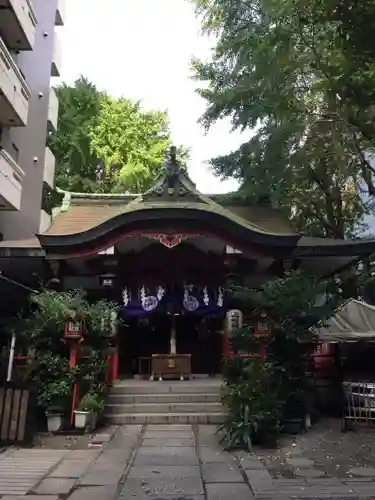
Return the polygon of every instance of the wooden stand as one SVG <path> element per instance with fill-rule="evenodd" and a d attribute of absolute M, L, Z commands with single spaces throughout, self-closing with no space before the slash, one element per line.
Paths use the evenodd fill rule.
<path fill-rule="evenodd" d="M 164 376 L 178 376 L 183 381 L 185 377 L 190 380 L 191 372 L 191 354 L 153 354 L 151 362 L 151 376 L 150 380 L 155 380 L 156 377 L 161 381 Z"/>

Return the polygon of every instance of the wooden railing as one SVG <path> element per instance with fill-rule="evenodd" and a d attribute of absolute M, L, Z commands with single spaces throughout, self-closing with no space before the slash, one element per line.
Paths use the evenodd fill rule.
<path fill-rule="evenodd" d="M 0 389 L 0 441 L 2 445 L 17 444 L 30 444 L 36 431 L 36 402 L 35 395 L 31 388 L 17 383 L 5 383 Z"/>

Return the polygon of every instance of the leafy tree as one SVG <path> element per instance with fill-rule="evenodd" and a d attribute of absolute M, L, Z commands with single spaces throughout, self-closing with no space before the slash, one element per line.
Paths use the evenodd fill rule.
<path fill-rule="evenodd" d="M 170 142 L 170 136 L 168 118 L 166 112 L 142 112 L 139 103 L 134 103 L 124 98 L 118 99 L 107 99 L 102 105 L 96 125 L 91 129 L 91 144 L 92 150 L 96 156 L 102 159 L 104 168 L 101 177 L 102 189 L 109 192 L 120 192 L 129 189 L 134 192 L 142 192 L 152 185 L 163 165 L 164 153 Z"/>
<path fill-rule="evenodd" d="M 56 89 L 59 100 L 59 119 L 57 132 L 50 136 L 49 143 L 56 156 L 56 185 L 62 189 L 79 192 L 100 192 L 105 193 L 116 192 L 141 192 L 147 190 L 152 184 L 162 168 L 165 150 L 171 143 L 168 117 L 166 112 L 156 111 L 143 111 L 139 103 L 134 103 L 124 98 L 116 99 L 99 90 L 82 76 L 71 86 L 63 84 Z M 188 151 L 180 146 L 179 151 L 179 160 L 185 162 L 188 156 Z"/>
<path fill-rule="evenodd" d="M 349 0 L 315 0 L 308 2 L 301 0 L 260 0 L 254 1 L 224 0 L 197 0 L 193 2 L 203 18 L 203 30 L 216 34 L 218 40 L 210 62 L 193 61 L 195 78 L 206 83 L 198 92 L 207 100 L 207 109 L 201 121 L 207 128 L 218 119 L 227 116 L 231 117 L 234 129 L 254 129 L 254 136 L 231 154 L 213 159 L 211 163 L 215 172 L 222 177 L 234 177 L 241 180 L 243 196 L 253 200 L 272 192 L 273 198 L 291 215 L 296 225 L 314 235 L 342 238 L 362 221 L 363 215 L 371 211 L 373 207 L 362 202 L 362 191 L 367 190 L 370 195 L 374 195 L 373 175 L 375 171 L 370 160 L 375 138 L 374 119 L 375 57 L 370 37 L 375 1 L 368 0 L 361 5 Z"/>
<path fill-rule="evenodd" d="M 94 192 L 98 184 L 98 170 L 99 158 L 92 153 L 91 142 L 91 129 L 97 123 L 102 100 L 106 98 L 105 94 L 97 90 L 95 86 L 85 78 L 81 76 L 71 87 L 65 83 L 55 89 L 59 100 L 59 116 L 57 132 L 50 135 L 48 142 L 56 157 L 56 185 L 62 189 L 80 192 Z"/>
<path fill-rule="evenodd" d="M 310 357 L 316 343 L 311 327 L 331 316 L 339 300 L 332 293 L 322 305 L 317 304 L 317 297 L 327 291 L 329 283 L 307 276 L 300 272 L 293 272 L 265 283 L 262 289 L 256 290 L 234 287 L 232 293 L 242 306 L 243 310 L 265 313 L 271 328 L 270 334 L 267 338 L 254 335 L 253 327 L 249 324 L 235 331 L 231 341 L 235 356 L 226 361 L 224 372 L 226 387 L 223 394 L 223 400 L 227 407 L 227 414 L 222 425 L 219 429 L 224 432 L 223 438 L 230 446 L 243 445 L 249 448 L 255 439 L 262 442 L 274 439 L 280 430 L 283 419 L 294 418 L 303 418 L 306 410 L 305 398 L 308 387 L 308 372 Z M 266 360 L 260 355 L 266 346 Z M 251 357 L 241 357 L 239 353 L 249 353 Z"/>

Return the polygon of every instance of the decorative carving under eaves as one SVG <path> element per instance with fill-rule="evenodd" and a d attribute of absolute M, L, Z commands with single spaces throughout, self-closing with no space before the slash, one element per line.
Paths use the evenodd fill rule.
<path fill-rule="evenodd" d="M 164 246 L 171 249 L 175 247 L 184 241 L 185 239 L 190 238 L 196 236 L 195 234 L 162 234 L 157 233 L 155 234 L 148 234 L 144 235 L 146 236 L 153 239 L 158 241 Z"/>

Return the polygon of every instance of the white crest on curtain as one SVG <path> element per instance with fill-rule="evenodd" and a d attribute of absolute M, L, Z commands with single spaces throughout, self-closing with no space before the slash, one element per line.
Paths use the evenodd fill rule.
<path fill-rule="evenodd" d="M 165 290 L 162 286 L 158 286 L 157 291 L 157 295 L 156 295 L 159 302 L 162 300 L 165 294 Z"/>
<path fill-rule="evenodd" d="M 218 307 L 222 307 L 224 302 L 224 295 L 222 287 L 219 287 L 218 290 L 218 294 L 217 303 Z"/>
<path fill-rule="evenodd" d="M 210 302 L 210 298 L 208 294 L 208 290 L 206 285 L 203 289 L 203 301 L 206 306 L 208 306 Z"/>
<path fill-rule="evenodd" d="M 149 312 L 155 309 L 158 305 L 158 301 L 157 297 L 151 295 L 147 295 L 145 286 L 143 285 L 140 291 L 140 296 L 142 308 L 146 311 Z"/>
<path fill-rule="evenodd" d="M 130 295 L 129 291 L 127 287 L 125 287 L 122 293 L 123 304 L 126 308 L 128 306 L 130 299 Z"/>
<path fill-rule="evenodd" d="M 197 298 L 190 294 L 193 290 L 193 285 L 184 285 L 184 298 L 183 302 L 184 308 L 188 311 L 192 312 L 198 309 L 199 305 Z"/>

